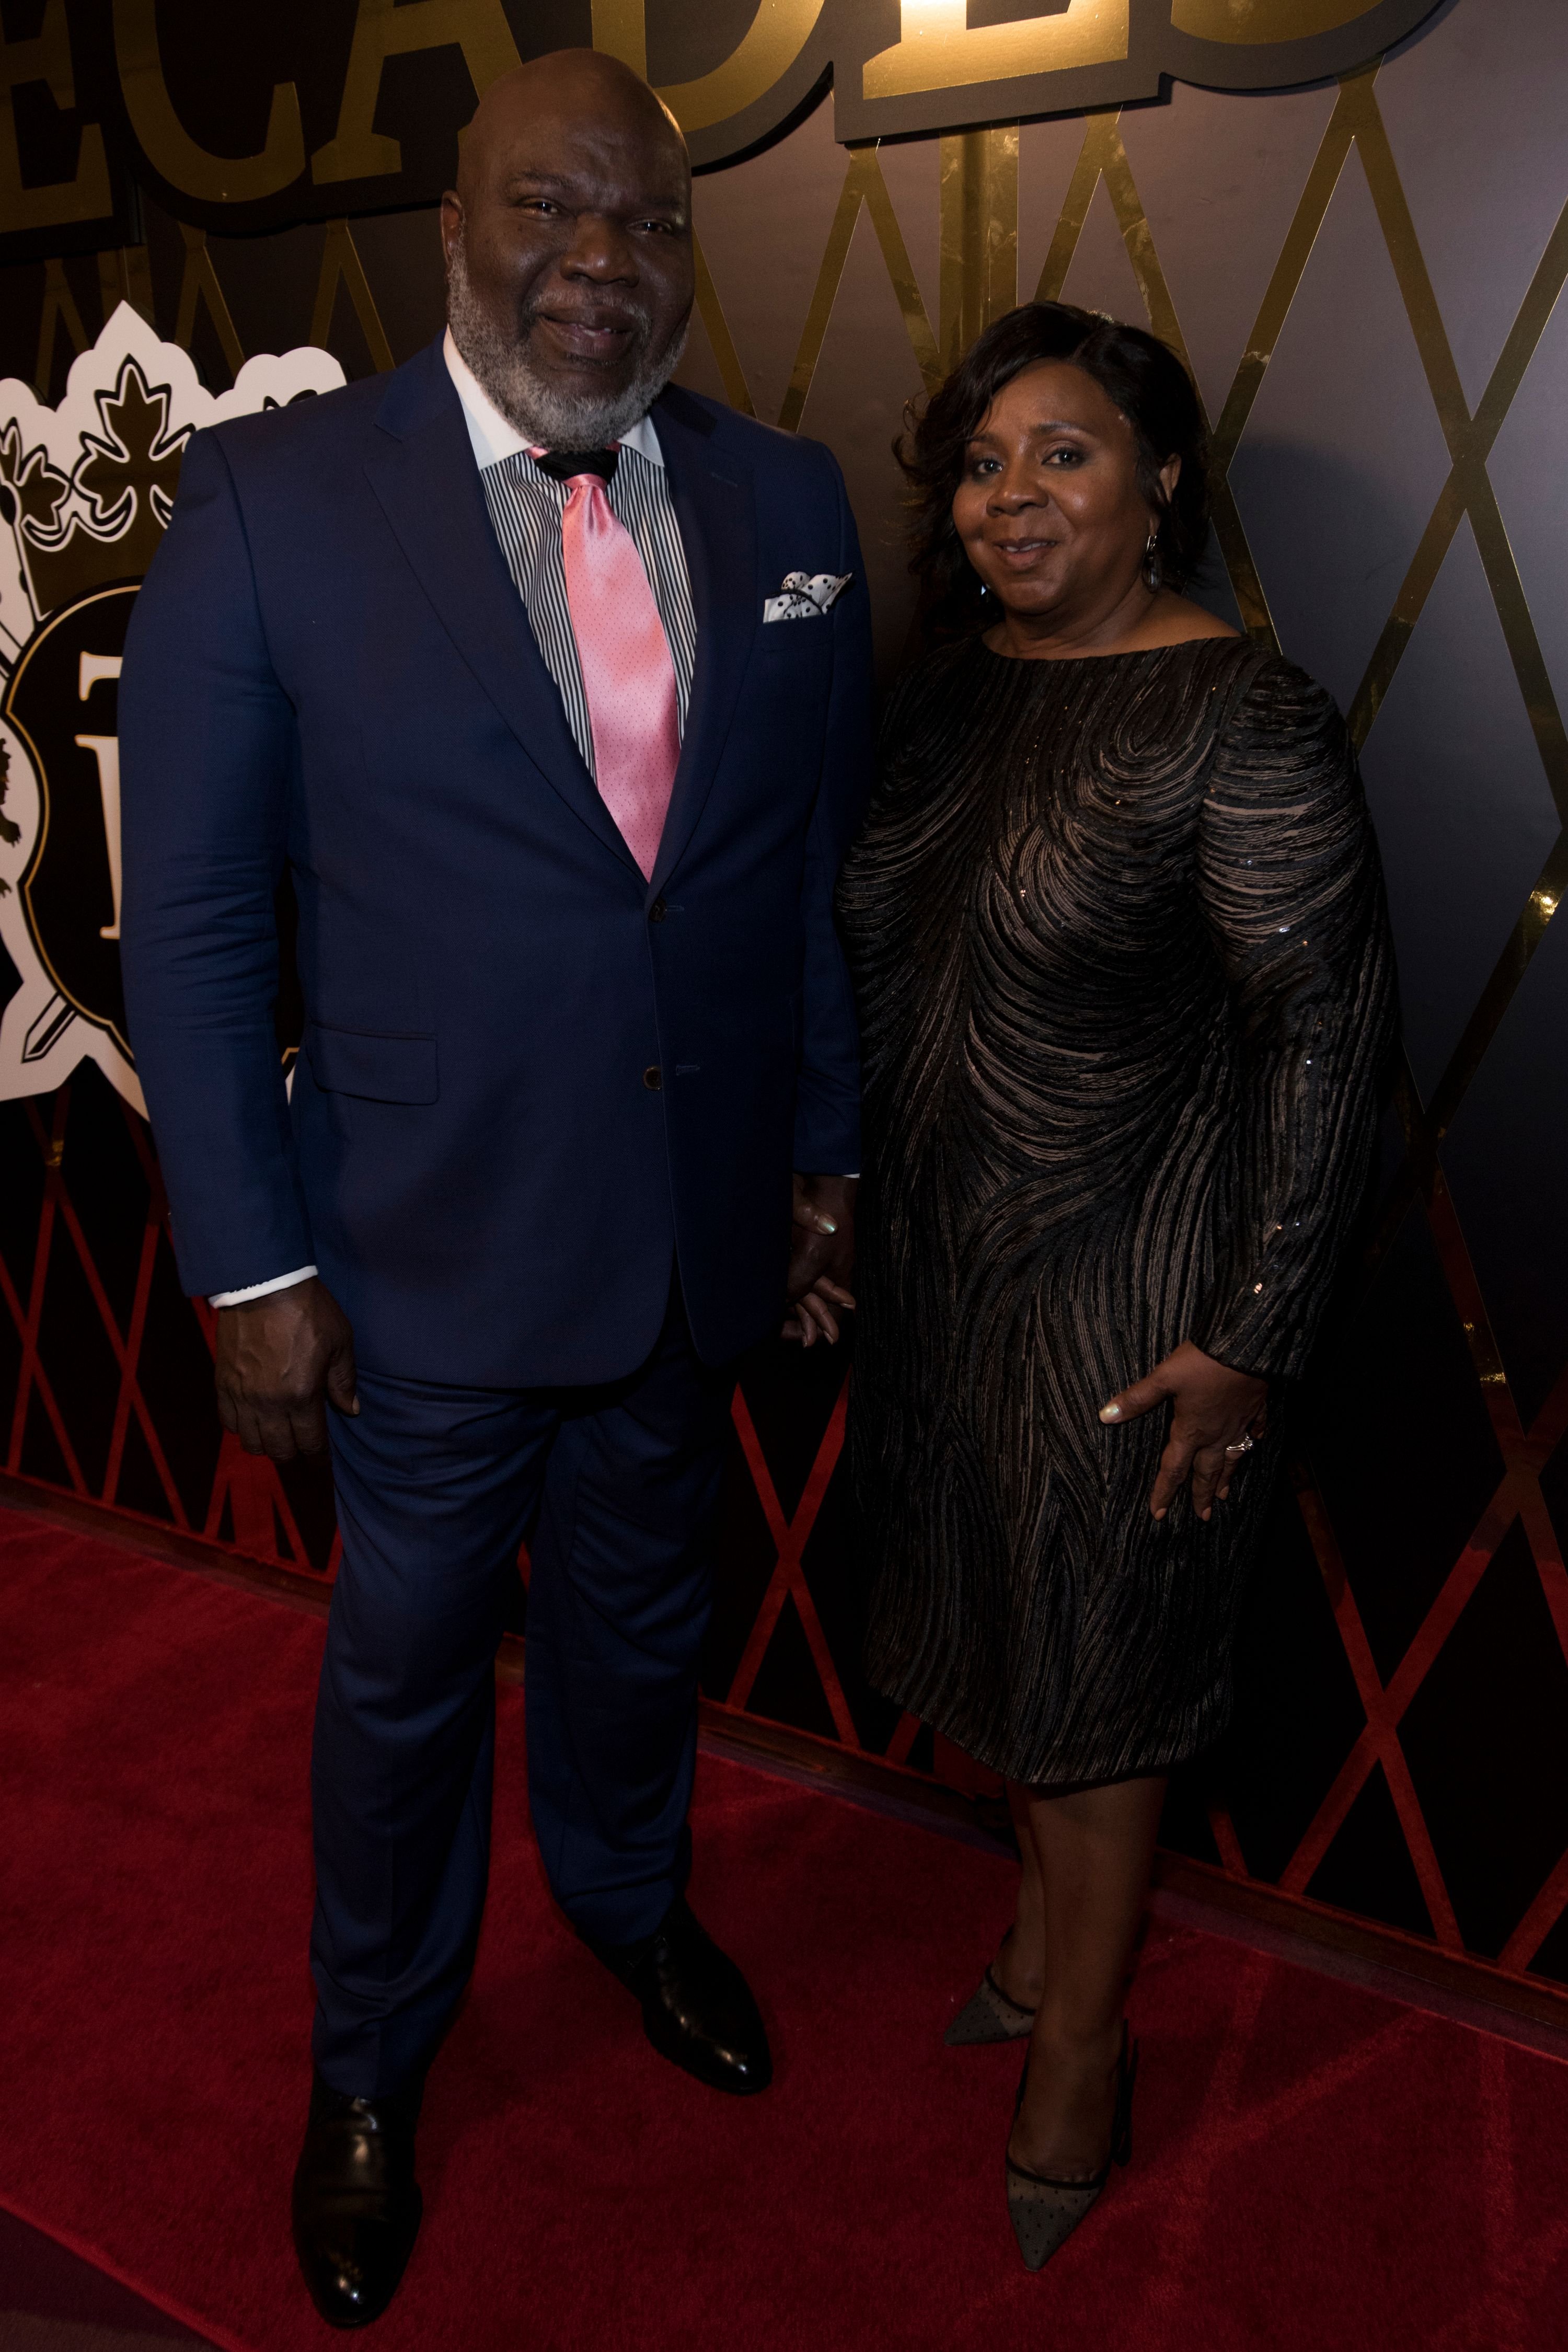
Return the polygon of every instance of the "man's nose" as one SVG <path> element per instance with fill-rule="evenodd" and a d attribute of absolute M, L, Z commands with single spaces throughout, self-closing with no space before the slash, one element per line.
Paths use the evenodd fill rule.
<path fill-rule="evenodd" d="M 573 238 L 559 265 L 563 274 L 587 278 L 596 282 L 637 282 L 638 275 L 633 247 L 622 226 L 608 215 L 583 214 L 578 215 Z"/>

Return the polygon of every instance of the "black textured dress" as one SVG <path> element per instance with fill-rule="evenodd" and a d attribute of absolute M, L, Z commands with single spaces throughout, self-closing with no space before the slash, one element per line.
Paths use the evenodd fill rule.
<path fill-rule="evenodd" d="M 1234 1622 L 1275 1467 L 1278 1429 L 1239 1465 L 1229 1502 L 1205 1526 L 1183 1496 L 1162 1524 L 1147 1509 L 1169 1415 L 1105 1427 L 1099 1407 L 1186 1339 L 1248 1373 L 1300 1373 L 1365 1182 L 1394 1022 L 1393 969 L 1378 860 L 1352 751 L 1331 698 L 1296 668 L 1240 639 L 1208 639 L 1167 648 L 1064 662 L 1013 661 L 974 643 L 932 658 L 904 680 L 889 712 L 879 786 L 840 882 L 839 905 L 863 1021 L 868 1151 L 860 1207 L 852 1454 L 877 1570 L 868 1662 L 877 1685 L 983 1762 L 1016 1780 L 1053 1786 L 1161 1770 L 1204 1749 L 1225 1727 Z"/>

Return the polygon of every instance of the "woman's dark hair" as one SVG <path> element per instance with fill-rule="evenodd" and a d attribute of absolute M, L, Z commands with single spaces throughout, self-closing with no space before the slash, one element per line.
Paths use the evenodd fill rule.
<path fill-rule="evenodd" d="M 962 477 L 966 448 L 996 395 L 1021 372 L 1042 362 L 1069 362 L 1092 378 L 1130 423 L 1136 446 L 1138 488 L 1158 516 L 1158 556 L 1164 582 L 1179 588 L 1194 576 L 1205 544 L 1209 513 L 1206 436 L 1198 398 L 1185 368 L 1168 347 L 1151 333 L 1066 303 L 1037 302 L 1020 306 L 987 328 L 922 408 L 910 402 L 893 451 L 910 486 L 911 570 L 921 582 L 925 625 L 935 637 L 967 634 L 984 619 L 983 591 L 952 524 L 952 504 Z M 1159 471 L 1174 456 L 1182 460 L 1179 482 L 1167 501 Z"/>

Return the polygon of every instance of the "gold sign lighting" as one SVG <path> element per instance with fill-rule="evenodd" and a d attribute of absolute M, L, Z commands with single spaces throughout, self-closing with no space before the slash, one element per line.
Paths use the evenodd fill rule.
<path fill-rule="evenodd" d="M 161 23 L 154 0 L 47 0 L 37 33 L 0 42 L 0 263 L 133 245 L 132 185 L 143 185 L 188 228 L 235 234 L 434 204 L 455 176 L 458 136 L 475 100 L 493 79 L 556 40 L 530 0 L 327 0 L 282 18 L 262 0 L 227 0 L 235 37 L 184 52 L 180 17 Z M 760 0 L 729 55 L 697 79 L 660 86 L 700 168 L 724 164 L 766 139 L 831 83 L 836 136 L 847 145 L 932 131 L 952 133 L 1053 113 L 1100 110 L 1156 95 L 1170 77 L 1228 89 L 1287 87 L 1360 69 L 1433 13 L 1437 0 L 1039 0 L 1037 8 L 972 0 Z M 701 14 L 701 0 L 589 0 L 594 46 L 656 75 L 661 37 Z M 462 66 L 411 83 L 404 62 L 441 52 Z"/>

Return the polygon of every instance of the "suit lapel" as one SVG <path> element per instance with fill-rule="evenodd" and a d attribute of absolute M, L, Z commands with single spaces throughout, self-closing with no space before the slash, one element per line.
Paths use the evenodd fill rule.
<path fill-rule="evenodd" d="M 542 778 L 596 835 L 641 878 L 639 870 L 584 764 L 567 723 L 559 690 L 542 659 L 522 604 L 495 538 L 459 399 L 437 343 L 391 378 L 377 420 L 380 433 L 364 468 L 398 543 L 458 651 Z"/>
<path fill-rule="evenodd" d="M 752 490 L 742 469 L 710 454 L 711 425 L 699 407 L 673 390 L 657 403 L 653 415 L 691 580 L 696 625 L 696 662 L 685 737 L 650 889 L 657 893 L 679 862 L 702 813 L 730 730 L 759 618 Z"/>

